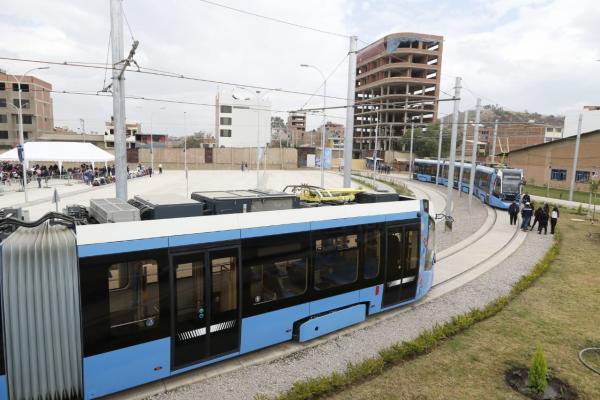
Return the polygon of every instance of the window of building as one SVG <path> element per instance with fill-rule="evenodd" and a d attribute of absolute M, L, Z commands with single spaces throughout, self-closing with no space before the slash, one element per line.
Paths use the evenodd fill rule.
<path fill-rule="evenodd" d="M 345 234 L 338 232 L 329 234 L 324 234 L 314 242 L 315 249 L 314 254 L 314 285 L 316 290 L 323 290 L 340 286 L 357 281 L 359 260 L 358 243 L 358 234 Z"/>
<path fill-rule="evenodd" d="M 0 82 L 0 91 L 5 91 L 5 82 Z"/>
<path fill-rule="evenodd" d="M 551 172 L 551 180 L 561 181 L 565 181 L 566 179 L 566 174 L 567 174 L 565 169 L 552 169 Z"/>
<path fill-rule="evenodd" d="M 4 131 L 0 131 L 0 139 L 8 139 L 8 131 L 2 130 Z"/>
<path fill-rule="evenodd" d="M 25 140 L 30 138 L 29 137 L 30 132 L 26 131 L 23 132 L 23 137 Z"/>
<path fill-rule="evenodd" d="M 156 260 L 148 259 L 139 261 L 125 262 L 111 265 L 108 270 L 110 329 L 116 333 L 123 333 L 151 328 L 156 324 L 160 316 L 158 273 L 158 264 Z"/>
<path fill-rule="evenodd" d="M 576 182 L 589 182 L 590 180 L 590 172 L 588 171 L 576 171 L 576 176 L 575 178 Z"/>
<path fill-rule="evenodd" d="M 221 105 L 220 108 L 220 112 L 223 113 L 232 113 L 232 106 L 225 105 Z"/>
<path fill-rule="evenodd" d="M 220 129 L 220 137 L 231 137 L 232 133 L 231 129 Z"/>
<path fill-rule="evenodd" d="M 30 108 L 30 101 L 27 99 L 22 99 L 20 103 L 18 97 L 17 99 L 13 99 L 13 105 L 18 108 L 21 103 L 23 109 L 27 109 Z"/>
<path fill-rule="evenodd" d="M 0 98 L 0 107 L 4 108 L 5 107 L 7 106 L 6 99 L 2 98 Z"/>
<path fill-rule="evenodd" d="M 20 85 L 22 93 L 23 92 L 29 92 L 29 85 L 27 84 L 22 84 Z M 18 92 L 19 91 L 19 87 L 18 83 L 13 83 L 13 90 L 14 92 Z"/>
<path fill-rule="evenodd" d="M 23 123 L 24 124 L 32 124 L 33 122 L 33 116 L 31 115 L 22 115 Z"/>
<path fill-rule="evenodd" d="M 8 116 L 5 114 L 0 114 L 0 123 L 7 123 L 8 121 Z"/>
<path fill-rule="evenodd" d="M 220 117 L 220 124 L 223 125 L 231 125 L 232 123 L 232 118 L 230 117 Z"/>

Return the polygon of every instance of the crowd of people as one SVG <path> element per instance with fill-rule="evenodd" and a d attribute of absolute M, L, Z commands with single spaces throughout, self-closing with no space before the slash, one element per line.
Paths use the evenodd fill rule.
<path fill-rule="evenodd" d="M 520 228 L 523 231 L 533 231 L 537 224 L 538 235 L 542 233 L 547 234 L 548 228 L 548 223 L 550 223 L 550 233 L 554 235 L 560 213 L 558 208 L 555 204 L 551 210 L 549 205 L 546 203 L 537 207 L 531 199 L 529 194 L 525 193 L 522 197 L 522 201 L 520 205 L 516 199 L 509 207 L 508 211 L 511 225 L 516 225 L 519 213 L 521 214 L 522 220 Z"/>

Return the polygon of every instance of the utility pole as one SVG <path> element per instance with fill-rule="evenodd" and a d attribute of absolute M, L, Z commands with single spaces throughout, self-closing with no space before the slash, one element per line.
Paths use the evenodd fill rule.
<path fill-rule="evenodd" d="M 579 154 L 580 140 L 581 133 L 582 127 L 582 122 L 583 114 L 579 114 L 577 133 L 575 149 L 572 170 L 571 180 L 569 192 L 569 201 L 573 201 L 573 194 L 576 178 L 576 173 Z"/>
<path fill-rule="evenodd" d="M 413 179 L 412 178 L 413 164 L 413 149 L 414 129 L 414 122 L 411 122 L 411 135 L 410 144 L 409 163 L 409 180 Z"/>
<path fill-rule="evenodd" d="M 453 112 L 451 136 L 450 155 L 448 176 L 447 199 L 447 207 L 445 211 L 447 218 L 446 228 L 448 225 L 448 219 L 451 225 L 451 219 L 453 196 L 454 172 L 457 136 L 458 132 L 457 130 L 458 126 L 460 101 L 461 83 L 461 78 L 456 76 L 454 98 Z"/>
<path fill-rule="evenodd" d="M 443 122 L 441 119 L 440 121 L 439 137 L 438 144 L 438 154 L 436 168 L 436 176 L 435 183 L 438 184 L 440 166 L 441 162 L 442 141 L 443 129 Z"/>
<path fill-rule="evenodd" d="M 377 119 L 375 130 L 375 139 L 374 143 L 373 160 L 373 187 L 376 188 L 376 182 L 375 177 L 376 179 L 377 163 L 377 155 L 378 139 L 379 121 L 379 117 L 378 112 L 376 117 Z"/>
<path fill-rule="evenodd" d="M 495 164 L 495 158 L 496 146 L 497 134 L 498 124 L 498 120 L 496 119 L 494 123 L 493 139 L 492 150 L 492 164 Z"/>
<path fill-rule="evenodd" d="M 83 142 L 84 144 L 85 142 L 85 122 L 83 118 L 80 118 L 80 123 Z"/>
<path fill-rule="evenodd" d="M 462 137 L 461 150 L 461 162 L 459 174 L 459 185 L 458 183 L 459 191 L 459 197 L 463 196 L 462 195 L 462 187 L 464 168 L 464 161 L 466 146 L 466 139 L 468 123 L 468 117 L 469 111 L 465 109 L 464 116 L 463 133 Z"/>
<path fill-rule="evenodd" d="M 348 79 L 347 98 L 346 121 L 346 128 L 344 134 L 344 172 L 343 185 L 346 189 L 351 187 L 352 150 L 353 144 L 354 114 L 354 106 L 355 92 L 356 78 L 357 36 L 351 36 L 349 39 L 349 46 Z"/>
<path fill-rule="evenodd" d="M 187 131 L 186 118 L 186 114 L 185 110 L 183 114 L 184 122 L 183 120 L 184 126 L 184 167 L 186 183 L 186 198 L 190 197 L 189 196 L 189 182 L 188 178 L 187 157 Z"/>
<path fill-rule="evenodd" d="M 476 111 L 474 131 L 473 144 L 471 159 L 471 168 L 469 190 L 469 209 L 471 208 L 471 204 L 474 188 L 475 177 L 476 165 L 476 160 L 478 149 L 478 140 L 479 132 L 480 116 L 481 102 L 481 98 L 477 98 L 476 105 Z"/>
<path fill-rule="evenodd" d="M 123 43 L 122 0 L 110 0 L 111 30 L 111 42 L 112 64 L 113 68 L 112 75 L 113 108 L 114 124 L 115 167 L 116 183 L 116 197 L 125 201 L 127 200 L 127 168 L 125 126 L 125 98 L 124 71 L 127 65 L 124 60 Z"/>

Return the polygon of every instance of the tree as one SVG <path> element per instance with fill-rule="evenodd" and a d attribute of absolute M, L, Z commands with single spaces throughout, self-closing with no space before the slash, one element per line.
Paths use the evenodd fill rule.
<path fill-rule="evenodd" d="M 281 117 L 277 116 L 273 116 L 272 118 L 271 116 L 271 128 L 274 128 L 285 129 L 286 125 L 284 121 Z"/>
<path fill-rule="evenodd" d="M 439 123 L 429 125 L 424 129 L 415 127 L 413 145 L 413 151 L 416 157 L 421 158 L 433 158 L 437 159 L 438 154 L 439 132 Z M 450 148 L 451 131 L 448 127 L 444 127 L 442 134 L 442 158 L 449 158 Z M 404 136 L 400 138 L 398 142 L 400 147 L 407 149 L 410 149 L 410 130 L 407 130 Z M 459 149 L 461 144 L 461 134 L 459 133 L 457 140 L 457 149 Z"/>
<path fill-rule="evenodd" d="M 528 375 L 528 385 L 530 389 L 536 393 L 543 393 L 546 388 L 548 384 L 548 371 L 547 364 L 542 351 L 541 345 L 537 344 L 536 349 Z"/>

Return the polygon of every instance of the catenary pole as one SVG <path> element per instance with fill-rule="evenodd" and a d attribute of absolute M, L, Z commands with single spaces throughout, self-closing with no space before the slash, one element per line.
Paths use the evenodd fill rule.
<path fill-rule="evenodd" d="M 476 105 L 476 110 L 474 130 L 473 142 L 471 158 L 471 169 L 469 187 L 469 210 L 471 207 L 471 203 L 473 195 L 474 189 L 475 176 L 476 164 L 476 160 L 478 149 L 479 126 L 480 122 L 481 99 L 477 98 Z"/>
<path fill-rule="evenodd" d="M 186 198 L 189 197 L 189 182 L 188 177 L 187 156 L 187 115 L 185 110 L 183 113 L 183 121 L 184 127 L 183 125 L 184 133 L 184 168 L 186 183 Z"/>
<path fill-rule="evenodd" d="M 379 121 L 379 117 L 378 112 L 376 118 L 377 118 L 375 130 L 375 139 L 374 143 L 373 160 L 373 181 L 372 183 L 374 188 L 376 188 L 376 183 L 377 161 L 377 155 L 378 139 Z"/>
<path fill-rule="evenodd" d="M 448 176 L 447 199 L 445 213 L 447 217 L 451 217 L 452 211 L 453 194 L 454 174 L 457 136 L 458 132 L 459 109 L 460 103 L 461 81 L 461 77 L 456 77 L 455 84 L 454 99 L 452 123 L 451 135 L 450 154 Z"/>
<path fill-rule="evenodd" d="M 348 79 L 347 98 L 346 119 L 346 128 L 344 134 L 344 150 L 343 154 L 344 166 L 344 171 L 343 186 L 347 188 L 351 187 L 352 150 L 353 144 L 354 116 L 354 105 L 356 79 L 357 36 L 351 36 L 349 40 L 349 48 Z"/>
<path fill-rule="evenodd" d="M 462 195 L 462 188 L 464 169 L 464 162 L 466 146 L 467 127 L 468 123 L 468 119 L 469 111 L 465 109 L 464 116 L 464 120 L 462 136 L 461 151 L 461 161 L 459 175 L 459 185 L 458 183 L 459 191 L 459 197 L 463 196 Z"/>
<path fill-rule="evenodd" d="M 582 127 L 582 121 L 583 115 L 579 114 L 577 133 L 576 141 L 575 150 L 572 169 L 571 180 L 569 191 L 569 201 L 573 201 L 573 193 L 576 179 L 576 175 L 578 159 L 579 155 L 580 139 Z"/>
<path fill-rule="evenodd" d="M 127 170 L 125 124 L 125 99 L 124 74 L 120 73 L 121 69 L 124 65 L 123 38 L 122 0 L 110 0 L 111 30 L 111 42 L 112 64 L 113 66 L 112 79 L 114 133 L 115 159 L 116 191 L 116 197 L 125 201 L 127 200 Z"/>
<path fill-rule="evenodd" d="M 438 144 L 438 153 L 436 169 L 436 181 L 435 179 L 436 185 L 439 181 L 439 174 L 441 159 L 442 144 L 443 126 L 443 121 L 440 121 L 439 135 Z"/>
<path fill-rule="evenodd" d="M 413 149 L 414 129 L 414 123 L 411 123 L 411 131 L 410 144 L 409 163 L 409 180 L 412 179 L 413 163 Z"/>
<path fill-rule="evenodd" d="M 493 139 L 492 150 L 492 158 L 491 163 L 494 164 L 495 164 L 496 143 L 497 138 L 498 120 L 496 119 L 494 123 Z"/>
<path fill-rule="evenodd" d="M 326 121 L 326 112 L 327 80 L 323 74 L 324 81 L 323 82 L 324 93 L 323 102 L 323 122 L 321 136 L 321 160 L 320 165 L 321 183 L 321 187 L 325 188 L 324 175 L 325 151 Z"/>

